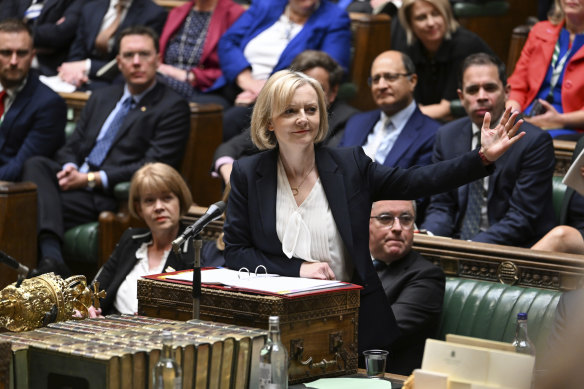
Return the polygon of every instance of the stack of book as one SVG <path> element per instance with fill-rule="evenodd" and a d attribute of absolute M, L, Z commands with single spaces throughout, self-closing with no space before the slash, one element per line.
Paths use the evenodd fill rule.
<path fill-rule="evenodd" d="M 258 329 L 197 320 L 185 322 L 141 316 L 121 315 L 110 315 L 103 319 L 74 320 L 51 324 L 47 327 L 21 333 L 0 333 L 0 341 L 12 342 L 15 388 L 110 388 L 152 388 L 152 369 L 159 360 L 162 347 L 160 333 L 167 329 L 173 333 L 173 346 L 175 359 L 181 366 L 183 388 L 205 389 L 210 388 L 254 388 L 258 386 L 259 353 L 265 342 L 267 331 Z"/>

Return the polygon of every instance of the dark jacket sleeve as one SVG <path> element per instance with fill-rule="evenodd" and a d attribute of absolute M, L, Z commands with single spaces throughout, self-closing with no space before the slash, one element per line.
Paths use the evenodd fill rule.
<path fill-rule="evenodd" d="M 58 49 L 66 49 L 71 45 L 74 39 L 80 19 L 82 6 L 85 0 L 72 0 L 64 11 L 62 17 L 63 21 L 47 21 L 33 26 L 34 39 L 36 47 L 48 47 Z"/>

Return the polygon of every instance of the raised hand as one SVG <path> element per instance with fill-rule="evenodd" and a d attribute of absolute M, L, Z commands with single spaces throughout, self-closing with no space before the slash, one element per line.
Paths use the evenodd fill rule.
<path fill-rule="evenodd" d="M 481 151 L 489 162 L 494 162 L 506 152 L 510 147 L 524 136 L 526 132 L 516 133 L 524 120 L 516 120 L 518 112 L 511 114 L 512 108 L 507 107 L 498 125 L 494 128 L 490 128 L 491 120 L 490 112 L 485 114 L 481 131 Z"/>

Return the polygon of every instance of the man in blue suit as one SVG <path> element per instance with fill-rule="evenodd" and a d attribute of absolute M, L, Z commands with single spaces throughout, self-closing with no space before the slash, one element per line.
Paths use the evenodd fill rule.
<path fill-rule="evenodd" d="M 33 45 L 32 31 L 22 21 L 9 19 L 0 23 L 0 83 L 2 87 L 0 94 L 0 180 L 9 181 L 16 181 L 20 179 L 22 169 L 25 161 L 32 156 L 42 156 L 51 157 L 54 153 L 65 141 L 64 129 L 66 121 L 66 104 L 56 93 L 40 82 L 38 77 L 30 68 L 35 52 Z"/>
<path fill-rule="evenodd" d="M 62 80 L 79 88 L 83 87 L 93 90 L 110 84 L 114 78 L 123 83 L 122 77 L 118 72 L 114 61 L 119 49 L 118 45 L 120 32 L 129 26 L 142 25 L 152 28 L 156 33 L 160 34 L 166 20 L 166 11 L 151 0 L 95 0 L 86 3 L 83 7 L 75 38 L 71 46 L 67 60 L 59 69 L 59 76 Z M 112 65 L 109 72 L 97 73 L 106 65 Z"/>
<path fill-rule="evenodd" d="M 481 242 L 529 247 L 554 226 L 554 218 L 552 198 L 552 176 L 555 162 L 552 139 L 548 133 L 528 123 L 523 123 L 521 128 L 526 134 L 521 142 L 513 145 L 508 153 L 497 161 L 497 169 L 489 178 L 479 182 L 474 188 L 472 183 L 446 193 L 432 196 L 422 227 L 436 235 L 452 237 Z M 490 113 L 491 123 L 496 124 L 504 111 L 509 90 L 504 67 L 498 59 L 483 53 L 470 55 L 463 63 L 459 96 L 468 115 L 442 127 L 437 131 L 433 157 L 434 162 L 451 159 L 479 146 L 476 135 L 486 114 Z"/>
<path fill-rule="evenodd" d="M 386 51 L 377 56 L 372 64 L 370 82 L 372 96 L 379 109 L 354 115 L 347 122 L 344 133 L 339 146 L 343 147 L 354 146 L 362 146 L 365 152 L 372 160 L 385 165 L 405 168 L 430 164 L 435 134 L 440 125 L 438 122 L 421 113 L 414 99 L 414 91 L 417 81 L 414 64 L 406 54 L 396 51 Z M 422 220 L 427 201 L 420 199 L 418 203 L 418 220 Z"/>

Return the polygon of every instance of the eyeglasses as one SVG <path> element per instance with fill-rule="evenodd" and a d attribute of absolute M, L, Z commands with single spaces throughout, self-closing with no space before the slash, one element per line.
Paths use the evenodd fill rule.
<path fill-rule="evenodd" d="M 138 55 L 140 60 L 143 61 L 150 59 L 153 55 L 153 52 L 149 51 L 138 51 L 134 52 L 125 52 L 121 53 L 121 58 L 125 61 L 132 61 L 136 55 Z"/>
<path fill-rule="evenodd" d="M 401 77 L 408 77 L 413 73 L 381 73 L 368 78 L 368 82 L 370 86 L 373 85 L 377 85 L 380 81 L 383 78 L 386 82 L 391 83 L 395 82 L 396 81 Z"/>
<path fill-rule="evenodd" d="M 414 224 L 415 219 L 413 215 L 407 213 L 399 216 L 395 216 L 391 214 L 387 213 L 383 213 L 376 216 L 369 217 L 372 219 L 376 219 L 378 223 L 384 227 L 388 228 L 392 228 L 394 224 L 395 220 L 399 220 L 399 223 L 402 228 L 408 230 L 412 228 Z"/>

